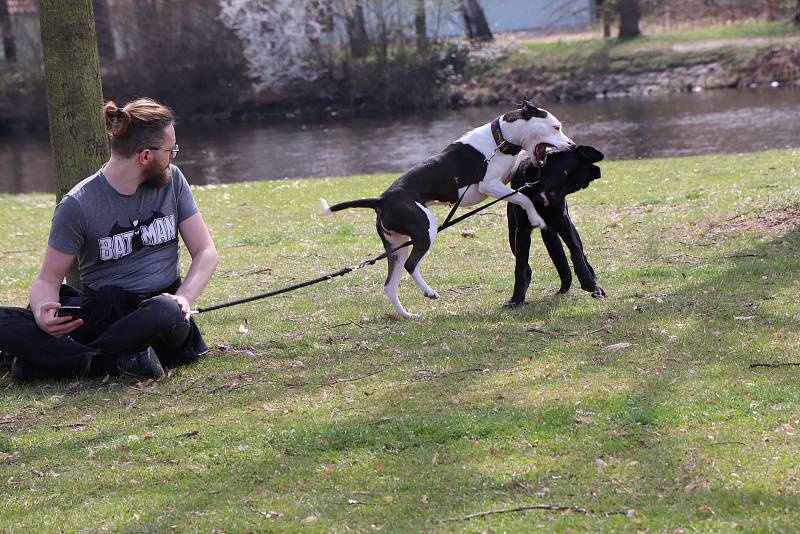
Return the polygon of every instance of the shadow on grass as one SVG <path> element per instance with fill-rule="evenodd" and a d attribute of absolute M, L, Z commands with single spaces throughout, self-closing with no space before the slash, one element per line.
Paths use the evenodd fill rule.
<path fill-rule="evenodd" d="M 777 491 L 723 487 L 703 478 L 703 466 L 697 466 L 697 443 L 690 448 L 675 434 L 676 428 L 750 416 L 749 406 L 732 392 L 713 408 L 701 380 L 753 376 L 747 362 L 729 355 L 724 347 L 697 341 L 719 331 L 722 346 L 766 321 L 774 328 L 789 326 L 792 318 L 757 312 L 758 304 L 795 285 L 800 272 L 800 231 L 796 230 L 718 261 L 712 258 L 674 273 L 675 290 L 660 293 L 663 305 L 652 304 L 642 295 L 635 299 L 646 304 L 635 310 L 631 302 L 616 310 L 604 305 L 573 319 L 565 331 L 587 332 L 615 314 L 614 328 L 634 333 L 641 361 L 622 355 L 609 357 L 607 363 L 581 366 L 581 373 L 612 381 L 614 375 L 633 373 L 627 387 L 618 394 L 598 391 L 582 398 L 581 409 L 591 413 L 592 424 L 578 422 L 573 398 L 525 408 L 512 405 L 515 389 L 508 384 L 486 385 L 487 373 L 469 373 L 401 382 L 393 390 L 373 393 L 368 404 L 374 408 L 367 416 L 339 414 L 332 422 L 305 422 L 301 425 L 276 423 L 274 431 L 265 432 L 263 418 L 247 416 L 247 406 L 229 415 L 244 426 L 222 425 L 225 435 L 199 435 L 187 448 L 173 447 L 159 453 L 167 458 L 196 457 L 200 451 L 219 451 L 221 458 L 198 460 L 201 470 L 174 470 L 127 491 L 132 502 L 145 501 L 153 492 L 162 494 L 172 517 L 185 517 L 194 512 L 241 507 L 244 501 L 255 510 L 251 524 L 268 521 L 256 511 L 303 495 L 298 515 L 315 514 L 331 521 L 387 521 L 384 506 L 374 495 L 426 492 L 431 504 L 422 510 L 417 503 L 398 503 L 388 527 L 413 529 L 419 516 L 431 521 L 514 504 L 555 501 L 605 511 L 633 507 L 664 528 L 682 520 L 734 521 L 747 525 L 754 506 L 769 510 L 795 509 L 792 498 Z M 494 337 L 493 322 L 502 319 L 552 321 L 559 301 L 547 298 L 514 312 L 498 307 L 494 313 L 441 318 L 443 333 L 464 322 L 478 336 Z M 517 348 L 531 344 L 531 366 L 565 363 L 549 361 L 548 353 L 563 350 L 564 340 L 530 336 L 514 343 Z M 34 402 L 46 394 L 71 394 L 68 386 L 13 387 L 14 396 Z M 32 462 L 62 453 L 66 442 L 26 449 L 15 462 Z M 797 371 L 777 370 L 770 379 L 777 393 L 796 390 Z M 488 376 L 502 375 L 511 363 L 501 351 L 512 348 L 507 340 L 500 340 Z M 147 463 L 151 448 L 170 444 L 158 438 L 130 446 L 126 453 Z M 293 398 L 301 388 L 272 388 L 252 404 Z M 371 489 L 370 504 L 353 512 L 346 500 L 365 485 Z M 461 354 L 459 363 L 474 368 L 486 366 L 484 351 Z M 82 462 L 87 441 L 69 442 L 67 461 Z M 142 518 L 146 528 L 165 528 L 172 519 L 158 519 L 159 511 L 148 511 Z M 485 393 L 464 406 L 447 403 L 448 397 L 465 391 Z M 550 526 L 572 524 L 576 519 L 559 514 L 543 513 Z M 627 525 L 625 517 L 595 518 L 597 528 Z M 617 340 L 620 335 L 602 331 L 588 338 L 601 346 Z M 686 325 L 671 339 L 658 331 L 677 322 Z M 621 458 L 626 459 L 625 475 L 607 476 Z M 409 356 L 391 371 L 393 377 L 416 362 Z M 400 394 L 411 400 L 405 413 L 398 413 L 397 402 Z M 719 462 L 735 462 L 737 455 L 722 448 Z M 104 441 L 125 427 L 121 426 L 90 439 Z M 693 393 L 676 401 L 674 391 L 688 388 Z M 736 440 L 755 448 L 753 436 L 743 435 Z M 735 319 L 752 307 L 754 320 Z M 664 408 L 682 401 L 684 411 Z M 238 444 L 247 447 L 239 454 L 230 451 Z M 116 454 L 110 450 L 104 460 L 112 463 Z M 95 395 L 91 385 L 79 394 Z M 442 450 L 451 457 L 435 459 Z M 397 328 L 388 331 L 388 345 Z M 509 465 L 521 466 L 516 476 Z M 538 380 L 547 389 L 548 378 Z M 299 488 L 297 480 L 309 481 Z"/>

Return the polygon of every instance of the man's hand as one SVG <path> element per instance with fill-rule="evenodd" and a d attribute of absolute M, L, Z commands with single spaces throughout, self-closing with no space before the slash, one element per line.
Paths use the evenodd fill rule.
<path fill-rule="evenodd" d="M 59 338 L 69 334 L 84 324 L 82 319 L 69 316 L 57 317 L 55 314 L 56 310 L 62 306 L 57 302 L 45 302 L 39 307 L 38 311 L 34 311 L 35 320 L 39 328 L 51 336 Z"/>
<path fill-rule="evenodd" d="M 191 316 L 191 303 L 187 297 L 180 295 L 175 295 L 167 293 L 162 293 L 161 296 L 169 297 L 175 301 L 178 305 L 180 309 L 184 316 L 184 319 L 188 321 Z"/>

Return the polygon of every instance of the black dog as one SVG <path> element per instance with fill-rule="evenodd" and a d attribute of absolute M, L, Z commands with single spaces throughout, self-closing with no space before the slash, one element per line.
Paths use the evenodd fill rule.
<path fill-rule="evenodd" d="M 606 293 L 598 283 L 594 270 L 587 260 L 579 234 L 569 215 L 566 196 L 586 187 L 601 176 L 600 168 L 593 164 L 602 160 L 605 155 L 591 146 L 579 146 L 573 150 L 549 154 L 544 167 L 538 168 L 526 157 L 515 167 L 510 186 L 516 189 L 528 182 L 555 183 L 562 184 L 560 188 L 541 193 L 538 187 L 525 188 L 522 192 L 534 202 L 536 210 L 548 226 L 540 231 L 542 239 L 561 279 L 561 286 L 558 293 L 566 293 L 571 286 L 572 278 L 568 262 L 560 241 L 562 239 L 569 249 L 574 269 L 583 290 L 591 292 L 593 297 L 605 297 Z M 507 208 L 510 247 L 515 256 L 515 282 L 513 295 L 507 305 L 513 307 L 524 304 L 526 291 L 530 283 L 532 272 L 528 262 L 532 228 L 525 211 L 517 205 L 508 203 Z"/>

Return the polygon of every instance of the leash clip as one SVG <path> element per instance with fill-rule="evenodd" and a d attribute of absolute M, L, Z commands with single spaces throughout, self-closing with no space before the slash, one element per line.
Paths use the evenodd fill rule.
<path fill-rule="evenodd" d="M 522 185 L 518 190 L 520 190 L 528 188 L 533 186 L 541 182 L 541 180 L 536 180 L 538 181 L 531 182 L 527 182 Z"/>

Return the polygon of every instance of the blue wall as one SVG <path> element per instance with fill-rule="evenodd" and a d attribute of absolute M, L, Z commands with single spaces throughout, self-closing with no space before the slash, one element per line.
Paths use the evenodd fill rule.
<path fill-rule="evenodd" d="M 592 19 L 592 0 L 479 0 L 492 32 L 527 31 L 545 32 L 560 29 L 580 29 L 588 27 Z M 428 24 L 430 35 L 441 37 L 462 36 L 464 31 L 460 13 L 456 9 L 443 7 L 444 2 L 434 2 L 435 5 L 428 5 Z"/>

